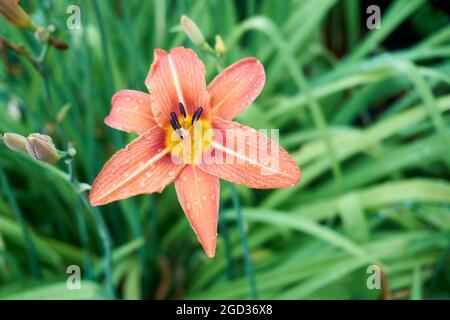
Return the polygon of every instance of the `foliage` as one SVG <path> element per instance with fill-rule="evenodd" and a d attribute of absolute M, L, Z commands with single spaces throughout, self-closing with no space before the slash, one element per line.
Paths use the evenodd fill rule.
<path fill-rule="evenodd" d="M 14 73 L 0 68 L 0 132 L 14 132 L 24 135 L 37 131 L 50 135 L 59 149 L 66 149 L 70 141 L 77 151 L 74 161 L 77 180 L 90 184 L 110 155 L 135 137 L 108 128 L 102 121 L 109 112 L 111 94 L 125 88 L 146 91 L 144 80 L 153 57 L 153 48 L 194 47 L 178 24 L 183 13 L 194 20 L 212 45 L 216 34 L 221 34 L 226 47 L 225 66 L 245 56 L 255 56 L 264 64 L 268 79 L 261 95 L 240 117 L 238 121 L 256 128 L 280 128 L 280 144 L 292 153 L 302 169 L 303 180 L 295 188 L 264 191 L 222 184 L 218 247 L 215 259 L 207 259 L 179 206 L 172 186 L 162 194 L 140 196 L 103 207 L 96 213 L 86 206 L 69 176 L 52 166 L 13 152 L 0 143 L 0 298 L 77 298 L 172 299 L 176 298 L 235 299 L 254 297 L 269 299 L 409 299 L 450 298 L 450 130 L 450 62 L 450 30 L 448 14 L 426 0 L 394 1 L 382 9 L 382 29 L 366 30 L 364 1 L 347 0 L 225 1 L 217 0 L 81 1 L 81 30 L 66 29 L 66 9 L 73 1 L 20 1 L 37 25 L 55 24 L 58 37 L 70 44 L 67 51 L 48 50 L 41 72 L 17 53 L 4 51 Z M 13 43 L 22 44 L 37 56 L 41 47 L 31 32 L 18 30 L 0 18 L 0 34 Z M 82 291 L 65 290 L 66 267 L 75 264 L 82 266 Z M 368 290 L 366 268 L 373 264 L 381 266 L 383 289 Z M 216 75 L 215 58 L 195 47 L 206 64 L 208 81 Z M 407 43 L 392 45 L 408 32 L 416 36 Z M 112 242 L 111 256 L 108 252 L 108 235 Z M 56 166 L 66 172 L 64 160 Z"/>

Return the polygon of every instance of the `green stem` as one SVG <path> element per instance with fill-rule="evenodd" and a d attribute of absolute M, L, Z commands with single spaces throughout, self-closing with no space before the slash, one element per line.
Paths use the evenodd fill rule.
<path fill-rule="evenodd" d="M 250 253 L 247 236 L 245 231 L 243 217 L 241 210 L 240 203 L 236 189 L 233 183 L 229 183 L 232 200 L 233 205 L 236 212 L 240 238 L 243 250 L 244 255 L 245 271 L 249 282 L 251 293 L 250 297 L 255 300 L 258 299 L 258 293 L 256 285 Z"/>
<path fill-rule="evenodd" d="M 34 60 L 36 61 L 36 63 L 40 64 L 44 63 L 45 59 L 47 56 L 48 51 L 49 47 L 49 45 L 47 42 L 42 49 L 40 54 L 38 58 Z"/>
<path fill-rule="evenodd" d="M 101 214 L 97 208 L 90 205 L 88 200 L 85 194 L 79 191 L 74 174 L 72 160 L 67 161 L 69 176 L 71 178 L 69 181 L 70 186 L 71 186 L 80 199 L 82 203 L 91 215 L 94 221 L 98 231 L 103 248 L 104 261 L 105 277 L 105 284 L 107 291 L 107 297 L 114 300 L 115 296 L 114 287 L 112 277 L 112 243 L 108 228 Z"/>
<path fill-rule="evenodd" d="M 359 37 L 360 30 L 359 29 L 361 24 L 360 13 L 360 5 L 359 0 L 346 0 L 345 5 L 346 17 L 345 17 L 347 36 L 346 38 L 347 42 L 347 51 L 351 51 L 356 45 L 358 41 Z"/>
<path fill-rule="evenodd" d="M 158 236 L 157 223 L 157 219 L 155 205 L 153 196 L 151 195 L 149 198 L 149 213 L 148 220 L 150 225 L 151 235 L 150 241 L 152 242 L 153 257 L 157 257 L 159 253 L 159 245 Z"/>
<path fill-rule="evenodd" d="M 223 215 L 219 215 L 219 222 L 220 234 L 223 235 L 225 251 L 225 255 L 227 262 L 227 276 L 229 280 L 233 279 L 235 275 L 233 261 L 232 252 L 232 248 L 226 220 L 224 219 Z"/>
<path fill-rule="evenodd" d="M 253 271 L 251 259 L 249 251 L 249 247 L 245 231 L 243 224 L 243 219 L 242 214 L 240 208 L 240 204 L 238 196 L 234 186 L 231 182 L 230 185 L 230 189 L 232 197 L 232 201 L 236 211 L 237 215 L 237 222 L 239 226 L 239 231 L 244 254 L 246 272 L 249 279 L 251 290 L 251 296 L 253 299 L 257 299 L 258 295 L 254 276 Z M 220 226 L 224 237 L 225 247 L 225 251 L 227 262 L 227 271 L 229 279 L 234 279 L 234 271 L 232 253 L 231 248 L 231 244 L 226 223 L 220 215 Z M 224 58 L 223 54 L 217 54 L 211 49 L 217 61 L 216 68 L 219 73 L 223 71 Z"/>
<path fill-rule="evenodd" d="M 79 196 L 87 210 L 91 213 L 97 227 L 103 247 L 104 262 L 105 274 L 105 284 L 107 291 L 107 296 L 111 299 L 115 299 L 115 294 L 112 275 L 112 243 L 108 228 L 99 210 L 95 207 L 91 207 L 84 193 L 78 193 Z"/>
<path fill-rule="evenodd" d="M 87 226 L 86 222 L 83 216 L 83 213 L 80 206 L 78 202 L 75 202 L 75 210 L 78 227 L 80 235 L 80 239 L 84 250 L 83 255 L 83 263 L 84 267 L 87 278 L 91 278 L 92 274 L 92 262 L 90 258 L 89 249 L 89 242 Z M 72 164 L 72 159 L 65 160 L 67 166 L 70 184 L 76 183 L 75 179 L 75 175 L 74 168 Z"/>
<path fill-rule="evenodd" d="M 20 225 L 23 235 L 28 256 L 30 260 L 31 269 L 32 273 L 35 278 L 39 278 L 43 275 L 38 261 L 35 248 L 29 232 L 26 223 L 25 219 L 19 207 L 5 175 L 2 169 L 0 167 L 0 180 L 2 188 L 6 198 L 10 205 L 11 209 Z"/>

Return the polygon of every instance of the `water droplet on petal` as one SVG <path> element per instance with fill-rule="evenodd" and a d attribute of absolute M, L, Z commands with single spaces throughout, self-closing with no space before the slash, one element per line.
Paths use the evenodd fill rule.
<path fill-rule="evenodd" d="M 190 210 L 191 208 L 191 203 L 189 202 L 187 202 L 186 205 L 187 210 Z"/>

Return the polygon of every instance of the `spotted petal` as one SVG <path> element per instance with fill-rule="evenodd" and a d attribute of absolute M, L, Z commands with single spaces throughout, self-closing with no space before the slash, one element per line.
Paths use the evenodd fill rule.
<path fill-rule="evenodd" d="M 192 227 L 196 233 L 208 257 L 214 257 L 216 245 L 220 186 L 219 179 L 206 173 L 194 165 L 187 165 L 180 174 L 175 182 L 175 186 L 180 203 Z"/>
<path fill-rule="evenodd" d="M 265 82 L 265 73 L 262 65 L 256 58 L 245 58 L 238 61 L 224 70 L 209 84 L 208 89 L 211 99 L 211 109 L 214 114 L 224 119 L 231 120 L 251 104 L 261 91 Z"/>
<path fill-rule="evenodd" d="M 111 159 L 107 162 L 95 180 L 90 193 L 90 201 L 93 206 L 101 205 L 133 196 L 139 194 L 149 194 L 155 192 L 161 192 L 167 185 L 175 180 L 184 165 L 173 162 L 168 151 L 165 147 L 164 140 L 164 133 L 157 125 L 137 138 L 123 149 L 115 153 Z"/>
<path fill-rule="evenodd" d="M 152 101 L 152 110 L 156 121 L 161 127 L 166 128 L 170 123 L 170 113 L 173 112 L 179 114 L 179 102 L 183 103 L 188 114 L 191 116 L 200 105 L 207 114 L 209 107 L 209 95 L 206 89 L 205 78 L 205 69 L 203 63 L 191 49 L 179 48 L 174 48 L 169 53 L 160 49 L 156 49 L 154 53 L 154 61 L 151 67 L 145 82 L 150 92 Z"/>
<path fill-rule="evenodd" d="M 208 173 L 222 179 L 253 188 L 261 189 L 290 187 L 296 184 L 300 179 L 300 169 L 288 153 L 275 142 L 262 133 L 254 129 L 239 124 L 233 121 L 225 120 L 215 117 L 213 123 L 213 127 L 217 130 L 216 135 L 216 141 L 212 143 L 213 148 L 205 154 L 199 167 Z"/>
<path fill-rule="evenodd" d="M 121 90 L 114 95 L 111 102 L 112 108 L 109 115 L 105 119 L 105 123 L 109 126 L 116 129 L 128 132 L 135 132 L 140 134 L 146 131 L 150 128 L 156 125 L 151 109 L 151 104 L 150 95 L 143 92 L 132 90 Z"/>

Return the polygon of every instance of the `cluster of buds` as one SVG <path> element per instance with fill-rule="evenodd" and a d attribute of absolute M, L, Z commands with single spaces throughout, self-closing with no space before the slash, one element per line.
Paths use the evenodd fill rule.
<path fill-rule="evenodd" d="M 54 163 L 60 159 L 62 155 L 62 152 L 57 150 L 50 136 L 38 133 L 33 133 L 26 137 L 19 134 L 13 133 L 5 133 L 3 136 L 3 140 L 6 146 L 10 149 L 17 152 L 26 153 L 34 159 L 37 160 L 49 163 Z"/>
<path fill-rule="evenodd" d="M 22 29 L 33 31 L 37 40 L 43 43 L 48 43 L 58 50 L 65 50 L 69 47 L 66 43 L 51 36 L 55 29 L 56 28 L 52 25 L 45 27 L 38 26 L 32 21 L 31 17 L 18 5 L 19 0 L 0 0 L 0 16 L 2 16 L 17 28 Z"/>
<path fill-rule="evenodd" d="M 69 48 L 68 44 L 52 36 L 52 35 L 56 30 L 55 26 L 54 25 L 50 25 L 46 27 L 37 27 L 35 31 L 35 37 L 39 42 L 44 43 L 48 43 L 55 48 L 61 51 L 67 50 Z"/>
<path fill-rule="evenodd" d="M 180 20 L 180 24 L 183 30 L 193 43 L 200 48 L 208 52 L 210 52 L 220 56 L 224 54 L 226 50 L 226 48 L 222 38 L 220 35 L 216 35 L 215 42 L 214 50 L 205 39 L 203 34 L 195 22 L 191 19 L 185 15 L 183 15 Z"/>

